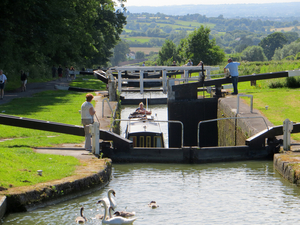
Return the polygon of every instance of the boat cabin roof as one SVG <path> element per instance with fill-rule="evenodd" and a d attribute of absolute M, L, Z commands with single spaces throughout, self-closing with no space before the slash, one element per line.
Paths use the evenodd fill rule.
<path fill-rule="evenodd" d="M 131 113 L 129 117 L 130 121 L 128 123 L 128 133 L 132 134 L 133 133 L 147 132 L 150 133 L 162 133 L 159 123 L 154 121 L 154 117 L 149 115 L 134 113 L 135 114 Z"/>

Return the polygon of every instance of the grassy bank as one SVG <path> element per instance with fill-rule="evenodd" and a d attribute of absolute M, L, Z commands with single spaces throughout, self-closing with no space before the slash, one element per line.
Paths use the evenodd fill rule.
<path fill-rule="evenodd" d="M 77 158 L 66 156 L 39 154 L 34 152 L 31 147 L 54 146 L 65 143 L 80 143 L 84 142 L 84 137 L 62 134 L 51 132 L 1 125 L 0 126 L 0 166 L 0 189 L 5 188 L 31 185 L 42 182 L 59 179 L 72 175 L 79 163 Z M 8 104 L 0 105 L 0 112 L 10 115 L 63 123 L 75 125 L 80 125 L 81 119 L 79 112 L 81 104 L 85 101 L 85 97 L 86 93 L 82 93 L 66 91 L 47 91 L 36 94 L 32 97 L 15 99 Z M 85 87 L 91 88 L 93 82 L 89 79 L 83 80 L 78 78 L 78 82 Z M 37 176 L 37 170 L 43 169 L 43 176 Z M 103 88 L 99 84 L 97 89 Z M 98 79 L 94 81 L 98 84 Z"/>

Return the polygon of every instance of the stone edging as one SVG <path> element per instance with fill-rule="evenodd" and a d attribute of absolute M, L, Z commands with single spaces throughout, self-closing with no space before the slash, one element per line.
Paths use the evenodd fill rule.
<path fill-rule="evenodd" d="M 298 177 L 297 178 L 294 168 L 290 165 L 292 164 L 299 163 L 299 161 L 297 162 L 293 160 L 292 161 L 293 157 L 290 157 L 291 160 L 287 161 L 282 159 L 281 156 L 284 154 L 275 154 L 274 156 L 273 163 L 274 167 L 285 179 L 294 184 L 299 185 L 300 185 L 300 181 Z"/>
<path fill-rule="evenodd" d="M 112 170 L 112 164 L 110 159 L 92 159 L 93 163 L 89 162 L 87 165 L 83 166 L 78 170 L 75 171 L 76 175 L 64 178 L 60 180 L 52 181 L 31 186 L 25 188 L 26 190 L 21 191 L 17 188 L 14 190 L 1 191 L 2 196 L 0 196 L 0 216 L 2 217 L 4 213 L 20 212 L 63 201 L 86 194 L 95 189 L 100 189 L 106 185 L 110 181 Z"/>

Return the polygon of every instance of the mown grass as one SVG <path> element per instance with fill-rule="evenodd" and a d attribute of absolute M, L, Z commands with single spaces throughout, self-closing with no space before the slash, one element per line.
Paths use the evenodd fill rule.
<path fill-rule="evenodd" d="M 0 166 L 0 186 L 5 188 L 31 185 L 42 182 L 59 179 L 72 175 L 79 163 L 77 158 L 59 155 L 41 154 L 36 153 L 31 149 L 32 147 L 53 146 L 65 143 L 84 143 L 84 137 L 30 129 L 16 127 L 10 126 L 0 125 Z M 43 120 L 76 125 L 80 125 L 81 119 L 79 112 L 82 102 L 84 102 L 86 93 L 82 93 L 66 91 L 47 91 L 36 94 L 32 97 L 15 99 L 8 104 L 0 105 L 0 113 L 3 113 L 16 116 Z M 91 88 L 94 84 L 89 80 L 78 80 L 84 87 Z M 43 170 L 43 176 L 38 176 L 36 170 Z"/>
<path fill-rule="evenodd" d="M 75 80 L 71 83 L 70 84 L 71 87 L 85 88 L 97 90 L 105 90 L 106 88 L 106 84 L 100 80 L 95 78 L 93 75 L 78 75 Z"/>
<path fill-rule="evenodd" d="M 72 175 L 76 167 L 79 163 L 78 159 L 68 156 L 41 154 L 34 153 L 32 149 L 23 147 L 19 147 L 17 148 L 0 148 L 0 160 L 1 164 L 0 171 L 0 186 L 5 188 L 14 187 L 27 186 L 32 185 L 46 181 L 60 179 Z M 43 175 L 41 176 L 37 175 L 37 170 L 43 170 Z"/>

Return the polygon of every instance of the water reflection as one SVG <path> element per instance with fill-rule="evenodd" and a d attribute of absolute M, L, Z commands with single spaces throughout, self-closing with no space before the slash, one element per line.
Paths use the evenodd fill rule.
<path fill-rule="evenodd" d="M 75 219 L 79 214 L 80 207 L 85 206 L 84 215 L 90 219 L 87 224 L 102 224 L 92 218 L 99 213 L 103 213 L 103 209 L 95 203 L 101 198 L 107 197 L 108 188 L 113 188 L 116 192 L 117 210 L 135 211 L 138 218 L 134 225 L 149 224 L 296 224 L 300 219 L 299 209 L 300 205 L 299 197 L 300 195 L 299 188 L 289 183 L 273 170 L 272 161 L 249 161 L 245 162 L 204 164 L 200 165 L 168 164 L 114 164 L 114 175 L 109 185 L 100 191 L 65 202 L 40 209 L 31 212 L 14 214 L 8 216 L 3 224 L 75 224 Z M 160 206 L 155 209 L 148 207 L 148 203 L 153 200 Z"/>

